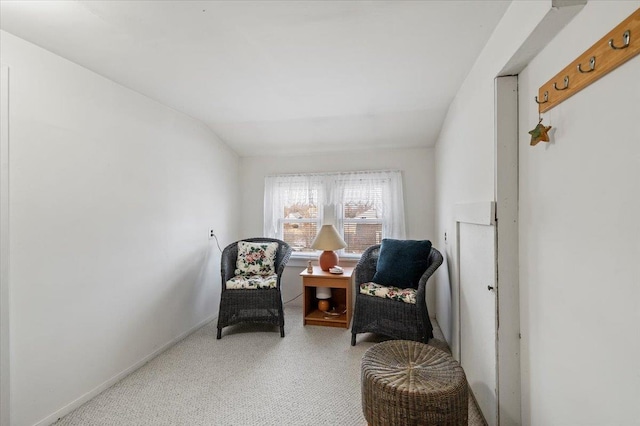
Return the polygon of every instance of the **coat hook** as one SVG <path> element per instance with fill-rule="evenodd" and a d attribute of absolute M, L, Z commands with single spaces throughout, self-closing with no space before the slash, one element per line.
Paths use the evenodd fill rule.
<path fill-rule="evenodd" d="M 538 101 L 538 97 L 536 95 L 535 98 L 535 102 L 538 104 L 543 104 L 548 102 L 548 91 L 545 91 L 544 94 L 544 101 Z"/>
<path fill-rule="evenodd" d="M 630 41 L 630 30 L 628 30 L 624 32 L 623 37 L 624 45 L 620 47 L 615 46 L 613 43 L 613 39 L 610 39 L 608 44 L 611 48 L 615 50 L 624 49 L 628 47 L 629 47 Z"/>
<path fill-rule="evenodd" d="M 588 73 L 594 71 L 595 67 L 595 64 L 596 60 L 595 56 L 592 56 L 590 59 L 589 64 L 589 68 L 590 69 L 586 70 L 581 69 L 581 64 L 578 64 L 577 66 L 577 70 L 581 73 Z"/>
<path fill-rule="evenodd" d="M 562 88 L 558 88 L 555 82 L 554 83 L 553 85 L 554 89 L 559 91 L 562 90 L 566 90 L 569 86 L 569 76 L 565 76 L 564 81 L 564 85 L 566 85 Z"/>

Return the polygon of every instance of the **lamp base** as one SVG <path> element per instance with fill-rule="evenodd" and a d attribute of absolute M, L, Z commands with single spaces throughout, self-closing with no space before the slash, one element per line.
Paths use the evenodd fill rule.
<path fill-rule="evenodd" d="M 334 267 L 334 266 L 338 265 L 339 258 L 336 252 L 332 251 L 323 251 L 319 257 L 319 265 L 322 270 L 328 272 L 330 268 Z"/>
<path fill-rule="evenodd" d="M 318 301 L 318 308 L 319 310 L 324 312 L 328 311 L 330 307 L 330 303 L 329 300 L 325 299 L 323 299 Z"/>

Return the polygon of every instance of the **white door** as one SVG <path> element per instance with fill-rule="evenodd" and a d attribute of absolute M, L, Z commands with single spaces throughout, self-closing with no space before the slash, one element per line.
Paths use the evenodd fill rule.
<path fill-rule="evenodd" d="M 460 222 L 458 230 L 459 241 L 460 303 L 460 362 L 465 371 L 471 389 L 489 426 L 497 426 L 496 329 L 496 239 L 495 226 Z"/>

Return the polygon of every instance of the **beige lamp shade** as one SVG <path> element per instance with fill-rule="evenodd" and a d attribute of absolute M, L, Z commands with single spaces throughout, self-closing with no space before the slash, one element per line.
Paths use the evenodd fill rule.
<path fill-rule="evenodd" d="M 330 224 L 322 226 L 319 232 L 312 243 L 311 248 L 318 250 L 322 250 L 329 251 L 341 249 L 347 247 L 346 243 L 341 237 L 334 226 Z"/>
<path fill-rule="evenodd" d="M 347 246 L 346 242 L 342 239 L 333 225 L 323 225 L 320 230 L 320 231 L 312 243 L 311 248 L 318 250 L 324 250 L 319 257 L 319 265 L 323 271 L 327 271 L 334 266 L 338 265 L 339 259 L 338 255 L 332 250 L 338 250 Z"/>

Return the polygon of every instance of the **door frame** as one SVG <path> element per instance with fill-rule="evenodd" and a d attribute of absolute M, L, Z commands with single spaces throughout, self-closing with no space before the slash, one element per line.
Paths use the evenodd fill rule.
<path fill-rule="evenodd" d="M 0 426 L 6 426 L 10 425 L 10 351 L 9 346 L 10 342 L 9 307 L 9 181 L 9 98 L 8 92 L 9 88 L 9 67 L 0 63 Z"/>
<path fill-rule="evenodd" d="M 520 330 L 519 263 L 518 194 L 518 76 L 505 76 L 495 78 L 495 169 L 494 182 L 496 206 L 496 247 L 497 267 L 496 271 L 497 327 L 496 355 L 497 375 L 497 408 L 498 424 L 502 426 L 521 425 Z"/>
<path fill-rule="evenodd" d="M 496 249 L 495 308 L 496 382 L 493 386 L 496 393 L 496 424 L 502 426 L 521 425 L 520 325 L 518 209 L 518 85 L 517 75 L 495 78 L 494 94 L 495 122 L 494 161 L 495 165 L 494 180 L 495 193 L 493 202 L 455 204 L 455 214 L 457 242 L 458 276 L 458 285 L 461 285 L 460 274 L 460 223 L 495 226 Z M 458 359 L 461 360 L 463 345 L 460 326 L 458 330 Z M 461 324 L 461 310 L 458 305 L 458 324 Z M 460 303 L 460 288 L 458 288 L 458 303 Z"/>

